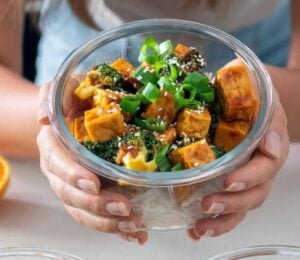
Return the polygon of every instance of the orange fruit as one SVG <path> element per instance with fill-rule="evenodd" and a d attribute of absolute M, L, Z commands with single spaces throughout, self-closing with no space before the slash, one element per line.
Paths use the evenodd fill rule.
<path fill-rule="evenodd" d="M 10 170 L 10 166 L 7 160 L 0 156 L 0 198 L 2 197 L 8 185 L 10 178 L 11 173 Z"/>

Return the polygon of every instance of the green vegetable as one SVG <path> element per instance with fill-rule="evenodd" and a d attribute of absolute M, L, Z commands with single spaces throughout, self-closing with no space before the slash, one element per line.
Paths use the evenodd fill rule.
<path fill-rule="evenodd" d="M 188 84 L 185 84 L 180 87 L 180 89 L 175 93 L 174 97 L 175 97 L 176 106 L 178 110 L 184 107 L 188 107 L 197 108 L 197 107 L 202 104 L 199 101 L 195 100 L 196 92 L 195 88 Z"/>
<path fill-rule="evenodd" d="M 213 102 L 215 98 L 215 93 L 214 89 L 210 86 L 210 83 L 208 77 L 203 74 L 197 72 L 193 72 L 189 74 L 188 74 L 184 80 L 184 83 L 187 84 L 191 85 L 196 91 L 196 97 L 201 99 L 208 103 Z"/>
<path fill-rule="evenodd" d="M 223 148 L 219 148 L 215 146 L 211 146 L 211 148 L 213 151 L 217 159 L 226 154 L 225 150 Z"/>
<path fill-rule="evenodd" d="M 145 130 L 141 130 L 137 132 L 130 132 L 126 134 L 125 135 L 121 140 L 122 145 L 127 146 L 132 146 L 136 151 L 140 151 L 143 146 L 147 151 L 147 155 L 146 155 L 148 160 L 152 160 L 160 149 L 161 149 L 161 144 L 150 131 Z"/>
<path fill-rule="evenodd" d="M 115 162 L 117 155 L 119 149 L 118 144 L 119 143 L 118 139 L 112 139 L 112 140 L 104 142 L 96 142 L 94 143 L 90 141 L 85 142 L 84 145 L 86 148 L 94 154 L 102 158 L 103 159 L 113 163 L 115 163 Z"/>
<path fill-rule="evenodd" d="M 98 70 L 100 75 L 100 80 L 102 84 L 109 87 L 114 90 L 121 91 L 122 91 L 121 85 L 122 79 L 122 75 L 116 70 L 108 65 L 104 63 L 98 66 Z"/>
<path fill-rule="evenodd" d="M 178 163 L 172 167 L 171 170 L 172 171 L 179 171 L 184 169 L 181 163 Z"/>
<path fill-rule="evenodd" d="M 138 110 L 140 106 L 141 102 L 141 98 L 138 96 L 125 96 L 121 99 L 120 103 L 120 107 L 123 111 L 128 112 L 132 114 L 135 114 Z"/>
<path fill-rule="evenodd" d="M 134 124 L 144 129 L 150 130 L 153 131 L 162 132 L 166 130 L 167 124 L 165 121 L 155 118 L 151 117 L 148 118 L 144 120 L 139 118 L 134 118 Z"/>
<path fill-rule="evenodd" d="M 170 147 L 170 145 L 166 145 L 161 148 L 161 150 L 157 153 L 156 158 L 156 162 L 158 166 L 158 169 L 163 172 L 168 171 L 171 169 L 171 165 L 169 160 L 167 156 L 167 153 Z"/>
<path fill-rule="evenodd" d="M 133 77 L 145 85 L 149 83 L 156 84 L 158 80 L 157 76 L 153 73 L 155 72 L 151 72 L 146 68 L 139 66 L 136 71 L 133 73 Z"/>
<path fill-rule="evenodd" d="M 154 64 L 154 70 L 156 74 L 158 77 L 163 76 L 167 77 L 169 80 L 173 81 L 177 79 L 177 71 L 175 67 L 171 64 L 170 64 L 165 61 L 159 61 Z"/>
<path fill-rule="evenodd" d="M 171 81 L 171 80 L 166 77 L 162 76 L 164 77 L 161 77 L 157 83 L 160 87 L 166 89 L 169 93 L 174 94 L 175 94 L 177 85 L 176 84 L 176 83 Z"/>
<path fill-rule="evenodd" d="M 160 95 L 160 91 L 157 87 L 157 86 L 153 84 L 150 82 L 149 82 L 142 91 L 141 94 L 149 101 L 153 103 L 155 102 Z"/>
<path fill-rule="evenodd" d="M 159 60 L 159 54 L 160 50 L 157 41 L 151 37 L 147 37 L 144 42 L 144 43 L 141 48 L 140 54 L 138 58 L 138 61 L 141 63 L 146 62 L 150 64 L 153 64 Z"/>
<path fill-rule="evenodd" d="M 161 58 L 167 55 L 169 55 L 173 53 L 173 45 L 171 41 L 169 40 L 167 40 L 163 42 L 159 45 L 159 54 Z"/>

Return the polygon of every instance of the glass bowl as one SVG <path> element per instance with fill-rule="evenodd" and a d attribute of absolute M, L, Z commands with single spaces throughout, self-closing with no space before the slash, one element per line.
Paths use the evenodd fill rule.
<path fill-rule="evenodd" d="M 130 23 L 101 33 L 72 52 L 64 61 L 51 85 L 49 97 L 49 120 L 54 133 L 62 145 L 77 162 L 100 176 L 107 189 L 125 194 L 130 200 L 133 211 L 141 217 L 142 229 L 163 230 L 183 228 L 194 224 L 197 219 L 206 216 L 201 210 L 200 201 L 205 195 L 222 190 L 224 176 L 246 162 L 258 145 L 270 122 L 273 106 L 272 82 L 264 66 L 252 51 L 239 41 L 231 36 L 217 29 L 201 24 L 188 21 L 168 19 L 154 19 Z M 95 65 L 105 62 L 109 64 L 121 56 L 136 66 L 140 47 L 144 40 L 149 35 L 160 41 L 170 39 L 174 44 L 181 43 L 201 49 L 207 62 L 205 71 L 214 73 L 228 62 L 238 57 L 244 62 L 253 75 L 254 80 L 257 86 L 255 90 L 260 100 L 259 112 L 253 125 L 248 135 L 241 144 L 221 158 L 200 168 L 196 168 L 175 172 L 158 172 L 154 173 L 134 171 L 125 168 L 108 162 L 94 155 L 74 139 L 68 128 L 68 117 L 64 113 L 76 86 L 73 80 L 88 72 Z"/>
<path fill-rule="evenodd" d="M 0 251 L 0 259 L 3 260 L 84 260 L 81 258 L 77 257 L 61 252 L 55 251 L 36 248 L 21 248 L 14 247 L 10 248 L 1 248 Z"/>
<path fill-rule="evenodd" d="M 275 259 L 282 260 L 296 260 L 300 259 L 300 247 L 293 246 L 275 245 L 266 245 L 264 246 L 256 246 L 245 248 L 240 249 L 232 251 L 216 256 L 208 259 L 211 260 L 237 260 L 241 259 L 246 260 L 277 260 Z"/>

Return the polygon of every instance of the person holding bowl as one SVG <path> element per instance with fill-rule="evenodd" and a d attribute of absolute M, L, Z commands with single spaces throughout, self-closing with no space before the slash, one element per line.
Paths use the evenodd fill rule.
<path fill-rule="evenodd" d="M 299 141 L 298 122 L 295 118 L 299 109 L 297 105 L 297 97 L 300 89 L 296 87 L 299 78 L 300 60 L 299 56 L 300 22 L 296 14 L 300 11 L 299 1 L 291 1 L 291 9 L 286 3 L 280 6 L 279 1 L 266 2 L 258 1 L 254 4 L 247 1 L 175 1 L 156 1 L 137 1 L 133 4 L 125 1 L 44 1 L 41 19 L 42 38 L 39 44 L 39 54 L 37 60 L 37 85 L 52 79 L 60 64 L 68 53 L 101 30 L 122 24 L 124 22 L 145 18 L 178 18 L 204 22 L 228 31 L 251 47 L 264 62 L 281 67 L 267 66 L 277 91 L 273 118 L 269 129 L 252 158 L 245 166 L 229 174 L 224 181 L 224 192 L 207 196 L 202 202 L 203 211 L 219 215 L 214 219 L 200 219 L 188 233 L 191 238 L 197 240 L 204 236 L 218 236 L 231 230 L 243 220 L 249 210 L 259 207 L 269 194 L 274 177 L 285 161 L 288 153 L 289 133 L 292 141 Z M 62 201 L 67 211 L 80 223 L 100 231 L 118 234 L 127 240 L 144 244 L 147 239 L 147 232 L 137 231 L 140 221 L 130 214 L 131 208 L 127 197 L 101 189 L 101 180 L 94 174 L 78 164 L 63 150 L 51 131 L 47 116 L 47 86 L 42 87 L 40 91 L 31 83 L 21 78 L 21 48 L 24 2 L 15 0 L 0 2 L 0 34 L 5 36 L 0 39 L 0 92 L 3 99 L 0 111 L 1 122 L 5 122 L 0 129 L 0 150 L 2 154 L 23 157 L 40 157 L 42 170 L 54 191 Z M 289 11 L 291 12 L 292 22 L 290 35 L 288 28 Z M 36 123 L 36 112 L 41 125 Z M 280 29 L 280 33 L 274 35 L 273 31 Z M 35 141 L 37 137 L 38 148 Z"/>

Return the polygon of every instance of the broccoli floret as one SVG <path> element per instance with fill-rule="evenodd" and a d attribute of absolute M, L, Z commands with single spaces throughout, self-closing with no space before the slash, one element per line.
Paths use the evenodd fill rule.
<path fill-rule="evenodd" d="M 109 141 L 103 142 L 96 142 L 94 143 L 90 141 L 85 142 L 84 145 L 87 149 L 96 155 L 102 158 L 103 159 L 113 163 L 115 163 L 115 162 L 119 148 L 118 146 L 119 140 L 116 138 Z"/>
<path fill-rule="evenodd" d="M 98 66 L 98 70 L 100 73 L 100 80 L 102 84 L 109 87 L 113 90 L 120 91 L 122 91 L 121 85 L 122 81 L 122 75 L 116 70 L 108 65 L 104 63 Z"/>
<path fill-rule="evenodd" d="M 133 146 L 134 150 L 139 151 L 144 147 L 145 147 L 147 151 L 147 156 L 146 154 L 147 161 L 148 161 L 152 160 L 161 148 L 162 146 L 161 142 L 156 139 L 152 132 L 145 130 L 140 130 L 136 132 L 130 132 L 125 135 L 121 140 L 122 146 L 127 147 Z"/>
<path fill-rule="evenodd" d="M 215 146 L 211 146 L 211 148 L 213 151 L 217 159 L 221 157 L 226 154 L 225 150 L 223 148 L 219 148 Z"/>

